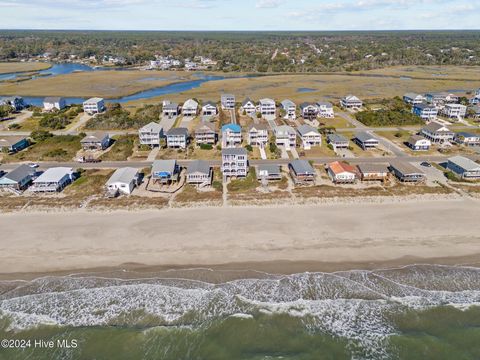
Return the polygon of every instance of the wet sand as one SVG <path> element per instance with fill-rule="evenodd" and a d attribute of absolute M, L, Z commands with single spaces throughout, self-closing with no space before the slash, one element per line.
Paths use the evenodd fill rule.
<path fill-rule="evenodd" d="M 119 267 L 141 272 L 156 271 L 174 268 L 205 267 L 215 269 L 257 270 L 273 273 L 289 273 L 307 271 L 333 271 L 360 268 L 373 268 L 399 266 L 415 263 L 474 264 L 480 260 L 480 237 L 478 231 L 479 202 L 462 198 L 461 200 L 425 201 L 391 204 L 350 204 L 283 207 L 172 209 L 153 211 L 97 213 L 87 212 L 33 213 L 14 213 L 0 216 L 0 228 L 3 234 L 0 240 L 0 272 L 3 278 L 28 278 L 34 273 L 94 271 L 110 271 Z"/>

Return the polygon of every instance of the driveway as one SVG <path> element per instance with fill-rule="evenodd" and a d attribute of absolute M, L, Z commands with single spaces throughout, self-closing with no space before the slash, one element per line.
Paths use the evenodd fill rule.
<path fill-rule="evenodd" d="M 424 172 L 427 177 L 427 184 L 429 185 L 433 185 L 435 181 L 436 182 L 446 185 L 447 185 L 447 179 L 444 175 L 442 171 L 438 170 L 435 166 L 427 167 L 420 165 L 420 162 L 415 162 L 411 164 Z"/>
<path fill-rule="evenodd" d="M 343 158 L 355 158 L 355 156 L 353 152 L 348 149 L 340 148 L 338 149 L 336 149 L 335 152 L 337 155 Z"/>
<path fill-rule="evenodd" d="M 178 117 L 174 117 L 162 116 L 160 123 L 160 125 L 162 125 L 164 133 L 165 132 L 166 132 L 172 128 L 177 118 Z"/>

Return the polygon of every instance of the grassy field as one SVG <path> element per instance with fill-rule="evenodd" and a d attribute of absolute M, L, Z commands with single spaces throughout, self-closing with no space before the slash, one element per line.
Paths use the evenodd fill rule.
<path fill-rule="evenodd" d="M 20 72 L 38 71 L 50 68 L 51 64 L 39 62 L 0 62 L 0 74 Z"/>
<path fill-rule="evenodd" d="M 192 73 L 164 71 L 112 71 L 80 72 L 43 78 L 39 78 L 18 83 L 0 84 L 0 94 L 21 94 L 25 96 L 63 96 L 80 97 L 101 96 L 107 98 L 120 97 L 156 87 L 163 86 L 176 82 L 191 80 Z"/>
<path fill-rule="evenodd" d="M 10 161 L 71 161 L 75 156 L 81 147 L 80 140 L 81 140 L 80 136 L 68 135 L 57 135 L 36 143 L 22 151 L 13 155 L 7 157 L 3 160 Z"/>
<path fill-rule="evenodd" d="M 123 135 L 119 136 L 113 136 L 114 142 L 112 146 L 111 144 L 111 149 L 104 153 L 100 158 L 104 161 L 123 161 L 132 156 L 135 143 L 135 141 L 138 137 L 134 135 Z"/>

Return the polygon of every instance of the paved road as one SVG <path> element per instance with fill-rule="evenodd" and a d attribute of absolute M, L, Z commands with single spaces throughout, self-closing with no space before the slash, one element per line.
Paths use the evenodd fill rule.
<path fill-rule="evenodd" d="M 21 112 L 21 114 L 10 120 L 3 120 L 0 124 L 0 130 L 7 130 L 8 132 L 8 126 L 9 126 L 13 124 L 19 124 L 21 123 L 32 116 L 33 112 L 25 110 Z"/>
<path fill-rule="evenodd" d="M 93 169 L 97 168 L 100 169 L 105 168 L 105 169 L 125 167 L 126 166 L 138 168 L 150 167 L 153 162 L 144 160 L 146 161 L 107 161 L 99 163 L 84 163 L 84 164 L 76 162 L 38 162 L 40 166 L 40 169 L 44 169 L 61 166 L 76 168 Z M 341 160 L 345 160 L 353 164 L 366 163 L 388 163 L 399 159 L 396 157 L 379 157 L 377 158 L 344 158 Z M 445 162 L 449 156 L 426 155 L 424 156 L 406 156 L 401 159 L 402 161 L 413 162 L 421 162 L 425 161 L 432 162 Z M 269 164 L 287 164 L 291 161 L 288 159 L 277 159 L 273 160 L 249 160 L 250 165 Z M 338 161 L 339 157 L 321 157 L 319 158 L 305 158 L 305 160 L 312 161 L 317 164 L 324 164 L 329 162 Z M 8 163 L 0 166 L 0 169 L 5 171 L 10 170 L 18 166 L 21 163 Z M 185 166 L 194 160 L 178 160 L 178 162 L 181 166 Z M 219 166 L 222 162 L 219 160 L 210 160 L 209 163 L 213 166 Z M 480 161 L 480 155 L 467 156 L 473 160 Z"/>

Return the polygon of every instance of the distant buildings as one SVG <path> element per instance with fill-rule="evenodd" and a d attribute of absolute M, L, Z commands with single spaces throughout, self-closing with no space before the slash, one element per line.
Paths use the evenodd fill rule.
<path fill-rule="evenodd" d="M 288 99 L 286 99 L 281 102 L 281 107 L 285 114 L 283 118 L 288 119 L 292 120 L 296 118 L 296 104 L 292 101 Z"/>
<path fill-rule="evenodd" d="M 423 96 L 419 94 L 413 93 L 407 93 L 403 95 L 403 99 L 405 103 L 412 105 L 416 105 L 426 101 L 426 98 Z"/>
<path fill-rule="evenodd" d="M 9 106 L 16 112 L 21 110 L 25 108 L 27 106 L 26 105 L 23 98 L 18 96 L 10 96 L 12 97 L 8 97 L 0 99 L 0 105 L 5 105 Z"/>
<path fill-rule="evenodd" d="M 412 109 L 412 113 L 422 118 L 423 120 L 428 121 L 436 119 L 438 114 L 438 110 L 436 106 L 427 104 L 425 103 L 419 103 L 414 105 Z"/>
<path fill-rule="evenodd" d="M 109 134 L 105 132 L 97 132 L 86 136 L 80 141 L 83 149 L 86 150 L 104 150 L 110 146 L 110 142 L 111 140 Z"/>
<path fill-rule="evenodd" d="M 363 102 L 357 97 L 353 95 L 348 95 L 342 98 L 340 103 L 343 108 L 355 110 L 362 108 L 363 104 Z"/>
<path fill-rule="evenodd" d="M 94 97 L 96 98 L 91 98 L 87 100 L 83 103 L 83 107 L 84 111 L 85 112 L 90 115 L 92 115 L 103 112 L 105 110 L 105 106 L 104 99 L 102 98 Z"/>
<path fill-rule="evenodd" d="M 65 99 L 61 97 L 46 97 L 43 102 L 44 109 L 45 111 L 62 110 L 66 105 Z"/>
<path fill-rule="evenodd" d="M 235 104 L 236 104 L 235 100 L 235 96 L 231 94 L 222 94 L 221 97 L 221 103 L 222 109 L 229 110 L 235 109 Z"/>

